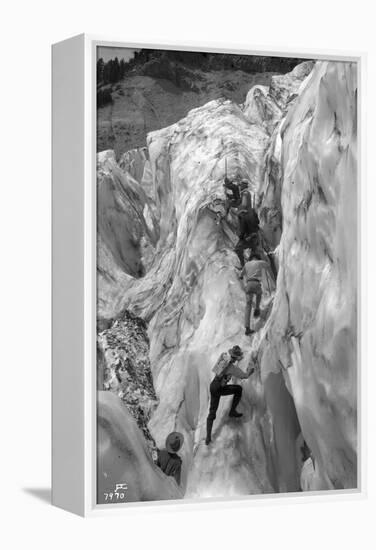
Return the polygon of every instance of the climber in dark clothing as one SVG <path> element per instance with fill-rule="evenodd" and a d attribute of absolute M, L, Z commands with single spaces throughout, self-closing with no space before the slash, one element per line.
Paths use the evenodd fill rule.
<path fill-rule="evenodd" d="M 232 376 L 243 379 L 248 378 L 254 371 L 254 367 L 245 373 L 235 364 L 243 358 L 243 352 L 239 346 L 235 346 L 227 352 L 222 353 L 213 369 L 215 376 L 210 385 L 210 406 L 207 421 L 207 433 L 205 442 L 208 446 L 211 442 L 211 436 L 213 423 L 215 419 L 221 396 L 234 395 L 229 415 L 230 417 L 239 418 L 243 415 L 235 410 L 241 399 L 242 393 L 242 386 L 235 384 L 227 384 Z"/>
<path fill-rule="evenodd" d="M 259 230 L 259 218 L 254 208 L 251 207 L 247 208 L 241 208 L 238 213 L 239 225 L 239 239 L 236 245 L 235 251 L 239 258 L 242 268 L 244 265 L 244 250 L 252 248 L 252 239 L 255 239 L 254 235 L 258 236 L 257 235 Z"/>
<path fill-rule="evenodd" d="M 237 208 L 241 204 L 241 200 L 239 188 L 237 184 L 231 181 L 226 177 L 225 178 L 224 183 L 226 199 L 225 210 L 225 218 L 231 208 Z"/>
<path fill-rule="evenodd" d="M 165 474 L 165 475 L 174 477 L 178 485 L 180 485 L 181 477 L 182 460 L 179 455 L 176 454 L 182 447 L 184 440 L 184 436 L 178 432 L 173 432 L 168 435 L 165 443 L 166 449 L 161 450 L 157 449 L 158 457 L 157 464 Z"/>

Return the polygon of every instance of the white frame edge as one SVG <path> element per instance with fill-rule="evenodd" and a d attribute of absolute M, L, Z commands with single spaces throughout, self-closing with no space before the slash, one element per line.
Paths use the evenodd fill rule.
<path fill-rule="evenodd" d="M 364 498 L 366 494 L 366 456 L 364 436 L 366 421 L 365 363 L 366 275 L 363 263 L 365 259 L 365 207 L 366 201 L 365 156 L 365 72 L 366 54 L 362 52 L 315 51 L 286 49 L 276 50 L 266 48 L 213 43 L 170 43 L 164 44 L 126 43 L 89 35 L 80 35 L 53 45 L 53 96 L 52 128 L 53 224 L 53 372 L 52 389 L 53 401 L 52 500 L 53 504 L 83 516 L 134 513 L 141 513 L 145 510 L 163 510 L 165 506 L 177 510 L 264 505 L 280 503 L 315 502 L 323 502 Z M 357 62 L 359 83 L 358 107 L 360 115 L 358 121 L 358 270 L 359 277 L 358 294 L 358 449 L 358 488 L 352 490 L 266 495 L 251 495 L 232 500 L 220 499 L 149 502 L 109 505 L 96 505 L 96 99 L 96 46 L 109 46 L 131 48 L 152 48 L 295 57 Z M 64 287 L 68 282 L 73 286 L 69 290 Z M 64 219 L 63 212 L 70 214 Z"/>
<path fill-rule="evenodd" d="M 83 369 L 84 359 L 85 325 L 83 304 L 84 280 L 84 180 L 85 176 L 83 151 L 85 144 L 84 113 L 85 99 L 84 48 L 85 36 L 81 35 L 52 46 L 52 53 L 52 504 L 84 516 L 85 475 L 84 460 L 85 433 L 84 424 L 85 405 L 83 398 L 86 380 Z"/>

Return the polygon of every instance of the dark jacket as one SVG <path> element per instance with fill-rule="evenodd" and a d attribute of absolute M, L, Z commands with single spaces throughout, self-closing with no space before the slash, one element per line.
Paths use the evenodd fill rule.
<path fill-rule="evenodd" d="M 165 475 L 174 477 L 178 485 L 180 485 L 182 460 L 176 453 L 171 453 L 164 449 L 161 450 L 157 449 L 158 457 L 157 464 L 165 474 Z"/>

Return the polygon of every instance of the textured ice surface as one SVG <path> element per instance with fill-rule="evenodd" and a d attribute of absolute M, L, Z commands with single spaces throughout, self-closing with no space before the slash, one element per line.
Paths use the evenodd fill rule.
<path fill-rule="evenodd" d="M 105 151 L 98 154 L 97 163 L 97 225 L 98 235 L 97 252 L 98 274 L 98 315 L 100 319 L 111 315 L 113 303 L 120 289 L 124 288 L 132 282 L 134 278 L 142 276 L 149 266 L 154 255 L 154 248 L 159 237 L 158 225 L 153 210 L 153 201 L 149 198 L 145 189 L 129 172 L 125 172 L 117 165 L 113 152 Z M 137 165 L 133 163 L 132 168 L 135 176 L 139 176 Z"/>
<path fill-rule="evenodd" d="M 356 447 L 357 443 L 356 416 L 357 372 L 356 368 L 357 346 L 356 338 L 357 256 L 356 76 L 356 65 L 341 63 L 317 63 L 309 82 L 295 106 L 288 114 L 281 129 L 282 139 L 283 178 L 281 188 L 281 202 L 283 218 L 283 232 L 279 248 L 280 268 L 275 299 L 264 342 L 263 376 L 267 380 L 267 372 L 279 362 L 283 365 L 284 378 L 293 398 L 304 436 L 311 449 L 328 488 L 344 488 L 356 486 Z"/>
<path fill-rule="evenodd" d="M 297 439 L 301 430 L 316 459 L 316 488 L 355 487 L 356 479 L 356 68 L 350 64 L 317 62 L 311 74 L 312 62 L 274 80 L 270 89 L 252 89 L 243 107 L 226 100 L 216 100 L 189 112 L 188 116 L 170 127 L 148 134 L 148 153 L 129 152 L 122 161 L 133 175 L 114 167 L 113 158 L 103 160 L 104 171 L 110 163 L 113 176 L 98 176 L 108 204 L 117 203 L 110 224 L 106 208 L 97 231 L 113 264 L 106 260 L 103 286 L 99 279 L 99 319 L 108 323 L 126 309 L 147 321 L 153 382 L 159 402 L 148 427 L 160 448 L 170 430 L 184 432 L 183 481 L 186 496 L 223 496 L 300 490 L 301 459 Z M 274 246 L 278 245 L 279 272 L 276 293 L 265 284 L 261 319 L 253 321 L 257 334 L 252 340 L 244 336 L 244 292 L 234 267 L 239 263 L 232 249 L 236 240 L 234 220 L 217 225 L 212 211 L 213 201 L 224 198 L 222 185 L 227 157 L 227 175 L 247 177 L 258 206 L 263 228 Z M 242 368 L 247 366 L 252 349 L 259 349 L 260 370 L 248 380 L 240 382 L 243 387 L 240 421 L 227 418 L 231 397 L 222 397 L 213 431 L 213 444 L 208 448 L 204 443 L 212 368 L 220 353 L 236 343 L 246 350 Z M 142 278 L 119 268 L 119 255 L 123 250 L 126 264 L 143 263 L 140 243 L 143 230 L 154 249 Z M 145 205 L 149 205 L 154 231 L 146 230 L 149 218 L 144 213 Z M 137 254 L 126 244 L 134 230 Z M 124 188 L 132 200 L 133 213 L 123 199 Z M 113 229 L 119 223 L 125 233 Z"/>

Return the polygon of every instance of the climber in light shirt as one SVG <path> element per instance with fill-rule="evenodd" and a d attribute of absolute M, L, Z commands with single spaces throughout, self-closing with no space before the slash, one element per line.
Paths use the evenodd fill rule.
<path fill-rule="evenodd" d="M 262 284 L 261 286 L 262 270 L 265 269 L 273 279 L 273 273 L 268 262 L 262 260 L 258 254 L 251 252 L 249 259 L 245 264 L 241 272 L 240 277 L 244 281 L 244 285 L 246 296 L 245 323 L 245 335 L 251 335 L 254 331 L 250 329 L 250 320 L 252 308 L 253 296 L 257 297 L 254 312 L 254 317 L 260 317 L 260 305 L 262 294 Z"/>
<path fill-rule="evenodd" d="M 315 466 L 311 450 L 309 448 L 305 440 L 301 449 L 302 455 L 302 468 L 300 478 L 301 490 L 304 491 L 314 490 Z"/>
<path fill-rule="evenodd" d="M 229 179 L 230 178 L 225 177 L 224 183 L 223 185 L 225 189 L 226 202 L 225 209 L 225 213 L 224 217 L 226 218 L 231 208 L 238 208 L 241 203 L 241 199 L 238 185 Z"/>

